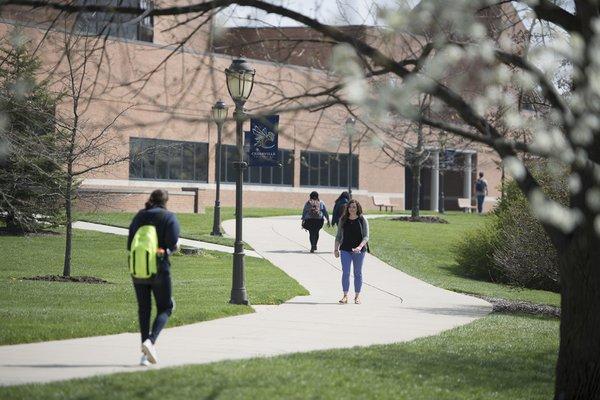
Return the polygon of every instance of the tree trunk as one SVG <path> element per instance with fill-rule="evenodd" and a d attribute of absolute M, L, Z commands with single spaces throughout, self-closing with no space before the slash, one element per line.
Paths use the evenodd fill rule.
<path fill-rule="evenodd" d="M 600 312 L 600 239 L 594 230 L 592 217 L 584 225 L 570 235 L 563 251 L 559 252 L 561 275 L 561 311 L 560 344 L 556 373 L 555 400 L 584 399 L 589 400 L 600 399 Z"/>
<path fill-rule="evenodd" d="M 420 186 L 421 165 L 417 162 L 412 168 L 413 173 L 412 180 L 412 188 L 413 186 L 412 195 L 412 205 L 411 216 L 414 218 L 418 218 L 420 214 L 420 190 L 421 184 Z"/>
<path fill-rule="evenodd" d="M 66 222 L 66 239 L 65 252 L 63 272 L 63 276 L 67 277 L 71 275 L 71 267 L 72 245 L 72 197 L 71 193 L 72 187 L 72 180 L 69 176 L 67 183 L 66 193 L 65 200 Z"/>

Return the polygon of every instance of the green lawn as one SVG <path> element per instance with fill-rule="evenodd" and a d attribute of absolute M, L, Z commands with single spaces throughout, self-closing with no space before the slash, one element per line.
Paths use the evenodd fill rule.
<path fill-rule="evenodd" d="M 4 250 L 0 276 L 0 345 L 138 331 L 136 301 L 126 264 L 125 238 L 113 235 L 75 230 L 73 248 L 73 276 L 86 275 L 107 279 L 111 284 L 107 285 L 30 281 L 20 279 L 36 275 L 61 274 L 64 249 L 64 237 L 60 235 L 24 237 L 0 236 L 0 247 Z M 228 304 L 231 284 L 232 255 L 215 252 L 205 252 L 196 256 L 175 256 L 172 261 L 173 291 L 178 308 L 169 322 L 169 326 L 173 326 L 251 312 L 251 307 Z M 295 281 L 267 261 L 246 256 L 246 268 L 247 285 L 250 301 L 255 304 L 278 304 L 294 296 L 307 294 L 306 290 Z"/>
<path fill-rule="evenodd" d="M 451 250 L 463 233 L 476 228 L 485 221 L 485 217 L 474 214 L 456 213 L 448 213 L 442 217 L 450 222 L 447 224 L 435 224 L 394 221 L 387 219 L 376 219 L 370 220 L 370 247 L 372 254 L 393 266 L 413 276 L 428 282 L 436 286 L 455 291 L 508 299 L 560 306 L 560 294 L 540 290 L 520 289 L 505 285 L 475 280 L 462 276 L 457 271 L 456 264 Z"/>
<path fill-rule="evenodd" d="M 546 399 L 552 396 L 554 369 L 557 354 L 559 324 L 557 320 L 518 315 L 493 314 L 473 323 L 434 336 L 400 344 L 315 352 L 270 358 L 218 363 L 113 375 L 57 383 L 0 388 L 0 399 L 54 398 L 59 399 L 172 399 L 186 398 L 225 399 L 341 399 Z M 59 236 L 26 238 L 0 237 L 0 245 L 8 250 L 6 267 L 0 273 L 0 321 L 10 321 L 9 326 L 0 325 L 0 344 L 137 330 L 134 296 L 125 266 L 124 238 L 76 230 L 74 275 L 96 275 L 114 283 L 108 286 L 20 281 L 19 277 L 37 274 L 60 273 L 63 241 Z M 558 295 L 539 291 L 512 289 L 506 286 L 470 280 L 456 274 L 451 249 L 460 234 L 483 223 L 483 216 L 457 214 L 446 215 L 450 225 L 397 222 L 382 219 L 371 221 L 371 249 L 373 254 L 414 276 L 452 290 L 552 304 L 558 303 Z M 180 256 L 174 259 L 174 289 L 179 308 L 170 322 L 170 326 L 251 311 L 248 307 L 227 305 L 231 272 L 231 255 L 208 252 L 201 256 Z M 292 296 L 307 293 L 297 283 L 266 262 L 247 257 L 247 284 L 252 303 L 278 303 Z M 196 215 L 181 215 L 184 231 L 193 232 Z M 102 312 L 103 324 L 91 327 L 89 313 Z M 130 215 L 98 215 L 94 217 L 129 222 Z M 210 229 L 209 223 L 195 232 L 200 235 Z M 264 210 L 253 215 L 269 215 L 273 210 Z"/>
<path fill-rule="evenodd" d="M 204 214 L 182 213 L 176 213 L 181 226 L 181 237 L 230 246 L 234 246 L 234 241 L 232 238 L 211 236 L 214 216 L 214 207 L 207 207 Z M 105 212 L 83 213 L 76 213 L 75 219 L 85 221 L 99 223 L 128 228 L 135 213 L 121 212 Z M 272 216 L 297 215 L 300 217 L 301 210 L 297 209 L 259 208 L 244 208 L 244 218 Z M 235 209 L 232 207 L 221 207 L 221 219 L 223 221 L 235 218 Z M 250 248 L 248 245 L 244 248 Z"/>
<path fill-rule="evenodd" d="M 447 400 L 474 399 L 548 399 L 552 397 L 554 368 L 558 345 L 558 321 L 551 319 L 496 314 L 436 336 L 400 344 L 315 352 L 271 358 L 164 369 L 138 373 L 128 373 L 48 384 L 0 388 L 0 399 L 160 399 L 333 399 L 408 399 Z"/>

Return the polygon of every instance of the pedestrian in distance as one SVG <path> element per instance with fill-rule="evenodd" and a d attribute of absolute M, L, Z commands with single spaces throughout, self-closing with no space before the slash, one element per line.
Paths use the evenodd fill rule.
<path fill-rule="evenodd" d="M 335 202 L 332 214 L 331 225 L 334 226 L 339 223 L 340 216 L 344 213 L 346 205 L 347 205 L 350 199 L 349 193 L 347 191 L 343 191 Z"/>
<path fill-rule="evenodd" d="M 133 219 L 130 226 L 127 245 L 129 266 L 138 305 L 138 313 L 143 355 L 140 364 L 145 366 L 158 363 L 155 345 L 161 331 L 165 326 L 173 310 L 172 287 L 170 269 L 170 255 L 178 249 L 178 244 L 180 228 L 175 214 L 167 210 L 168 192 L 164 190 L 159 189 L 153 191 L 145 204 L 145 208 L 139 211 Z M 152 305 L 152 296 L 154 296 L 157 310 L 157 314 L 150 330 L 150 324 Z"/>
<path fill-rule="evenodd" d="M 340 257 L 342 266 L 342 282 L 343 296 L 339 303 L 345 305 L 348 301 L 348 293 L 350 285 L 350 271 L 352 266 L 354 277 L 354 286 L 355 296 L 354 301 L 357 305 L 361 303 L 360 296 L 362 284 L 362 268 L 366 252 L 368 250 L 369 232 L 369 226 L 367 220 L 363 215 L 362 208 L 359 202 L 353 199 L 349 201 L 342 216 L 339 221 L 335 241 L 334 254 L 336 258 Z"/>
<path fill-rule="evenodd" d="M 479 214 L 482 214 L 483 210 L 483 206 L 485 198 L 488 194 L 488 185 L 487 181 L 483 178 L 485 173 L 479 171 L 479 177 L 475 183 L 475 190 L 477 201 L 477 209 Z"/>
<path fill-rule="evenodd" d="M 325 218 L 327 221 L 327 225 L 331 226 L 329 217 L 324 203 L 319 200 L 318 192 L 314 191 L 309 194 L 309 199 L 305 204 L 303 209 L 301 227 L 309 231 L 309 236 L 311 248 L 310 252 L 313 253 L 317 250 L 317 245 L 319 238 L 319 230 L 323 227 Z"/>

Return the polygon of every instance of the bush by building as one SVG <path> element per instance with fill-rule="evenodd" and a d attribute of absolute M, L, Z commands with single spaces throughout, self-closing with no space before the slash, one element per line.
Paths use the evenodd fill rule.
<path fill-rule="evenodd" d="M 536 217 L 534 215 L 527 200 L 523 195 L 515 182 L 511 181 L 507 183 L 503 197 L 485 225 L 481 228 L 468 234 L 455 248 L 455 255 L 461 273 L 471 277 L 535 289 L 548 290 L 558 292 L 560 288 L 557 253 Z M 564 175 L 552 172 L 547 165 L 539 164 L 533 169 L 536 177 L 550 197 L 564 204 L 569 200 Z"/>

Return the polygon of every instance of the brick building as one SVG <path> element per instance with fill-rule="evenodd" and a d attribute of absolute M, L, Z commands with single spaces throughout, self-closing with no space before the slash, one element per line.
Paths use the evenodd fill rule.
<path fill-rule="evenodd" d="M 302 106 L 310 103 L 310 98 L 289 99 L 326 86 L 337 79 L 328 70 L 333 46 L 311 30 L 304 28 L 234 28 L 214 37 L 209 24 L 179 24 L 184 17 L 131 18 L 124 15 L 107 25 L 108 16 L 97 13 L 78 18 L 64 19 L 47 11 L 6 8 L 0 10 L 0 37 L 6 38 L 16 28 L 35 44 L 56 90 L 61 91 L 67 67 L 65 59 L 65 43 L 75 36 L 74 53 L 82 59 L 85 50 L 101 43 L 102 51 L 92 51 L 84 57 L 88 67 L 81 99 L 85 106 L 81 111 L 82 130 L 91 134 L 105 130 L 107 139 L 121 156 L 130 156 L 128 161 L 87 174 L 80 187 L 79 209 L 135 210 L 141 207 L 151 190 L 160 187 L 170 190 L 170 208 L 182 212 L 192 212 L 196 194 L 201 207 L 212 206 L 215 198 L 217 125 L 210 121 L 210 109 L 221 98 L 233 108 L 225 83 L 224 70 L 236 56 L 244 56 L 256 70 L 256 85 L 246 105 L 250 113 L 258 109 L 276 109 L 282 105 L 296 104 L 296 111 L 281 113 L 279 143 L 281 167 L 250 168 L 245 178 L 244 201 L 245 206 L 300 208 L 311 190 L 317 190 L 329 206 L 348 185 L 348 138 L 343 127 L 348 112 L 339 105 L 316 111 L 301 110 Z M 422 172 L 422 209 L 437 209 L 439 191 L 445 191 L 445 209 L 457 209 L 457 197 L 472 197 L 473 177 L 478 170 L 485 172 L 490 191 L 488 208 L 498 196 L 500 173 L 496 160 L 483 149 L 462 144 L 450 149 L 455 166 L 446 170 L 440 187 L 440 150 L 432 147 L 431 160 Z M 409 205 L 411 171 L 387 158 L 366 134 L 353 137 L 351 184 L 354 196 L 367 208 L 374 208 L 372 196 L 387 196 L 401 209 Z M 224 123 L 221 184 L 221 205 L 232 206 L 235 201 L 235 177 L 233 166 L 235 148 L 234 121 Z M 372 44 L 385 42 L 378 29 L 364 26 L 349 26 L 341 28 Z M 72 105 L 67 98 L 56 113 L 68 116 Z M 135 4 L 143 8 L 147 0 L 130 0 Z"/>

